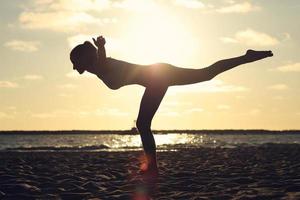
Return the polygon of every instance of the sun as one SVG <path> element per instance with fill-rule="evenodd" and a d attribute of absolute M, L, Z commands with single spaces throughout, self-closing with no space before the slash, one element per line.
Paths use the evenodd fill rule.
<path fill-rule="evenodd" d="M 127 29 L 127 33 L 125 35 L 126 40 L 128 41 L 128 45 L 130 45 L 130 57 L 134 58 L 135 61 L 142 64 L 146 64 L 158 62 L 179 63 L 185 63 L 191 57 L 191 53 L 194 49 L 195 45 L 195 40 L 190 31 L 185 28 L 181 21 L 173 16 L 163 12 L 158 9 L 151 14 L 141 15 L 137 18 L 132 20 L 130 24 Z"/>

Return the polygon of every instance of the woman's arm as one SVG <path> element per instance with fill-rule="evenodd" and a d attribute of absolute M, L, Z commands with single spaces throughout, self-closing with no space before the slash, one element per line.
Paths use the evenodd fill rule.
<path fill-rule="evenodd" d="M 97 40 L 93 38 L 94 43 L 97 47 L 98 48 L 97 53 L 98 57 L 98 61 L 101 67 L 104 67 L 105 66 L 106 58 L 106 51 L 104 46 L 106 42 L 104 37 L 103 36 L 99 36 L 98 38 L 97 36 Z"/>

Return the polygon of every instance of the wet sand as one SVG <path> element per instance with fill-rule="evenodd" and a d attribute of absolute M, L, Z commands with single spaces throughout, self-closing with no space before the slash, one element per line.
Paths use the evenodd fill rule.
<path fill-rule="evenodd" d="M 211 148 L 189 149 L 182 149 L 175 152 L 158 152 L 160 175 L 156 182 L 145 181 L 139 171 L 139 158 L 142 152 L 10 152 L 0 152 L 0 199 L 73 199 L 132 199 L 141 200 L 153 198 L 162 200 L 177 199 L 257 199 L 300 199 L 300 145 L 273 145 L 269 144 L 257 147 L 242 147 L 231 149 Z"/>

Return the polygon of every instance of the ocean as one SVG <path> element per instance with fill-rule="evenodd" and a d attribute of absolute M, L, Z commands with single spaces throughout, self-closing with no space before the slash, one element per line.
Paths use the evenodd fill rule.
<path fill-rule="evenodd" d="M 45 132 L 41 131 L 37 133 L 36 132 L 27 132 L 17 133 L 12 131 L 7 133 L 0 133 L 0 151 L 133 151 L 142 149 L 140 137 L 138 134 L 121 134 L 111 131 L 107 133 L 94 133 L 90 131 L 82 131 L 74 133 L 72 131 L 59 133 L 55 132 Z M 234 133 L 227 131 L 208 131 L 206 134 L 205 131 L 183 132 L 172 132 L 165 131 L 154 135 L 158 151 L 175 151 L 184 148 L 200 148 L 204 147 L 213 148 L 232 148 L 244 146 L 257 146 L 267 144 L 300 144 L 300 131 L 288 131 L 272 132 L 258 131 L 244 131 L 234 131 Z"/>

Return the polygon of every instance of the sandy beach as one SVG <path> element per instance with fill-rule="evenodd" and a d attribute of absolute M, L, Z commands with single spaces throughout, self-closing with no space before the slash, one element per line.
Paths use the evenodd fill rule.
<path fill-rule="evenodd" d="M 155 184 L 145 181 L 139 171 L 139 159 L 142 153 L 137 151 L 125 152 L 0 152 L 0 199 L 94 199 L 161 199 L 248 199 L 300 199 L 300 145 L 269 144 L 256 147 L 242 147 L 230 149 L 216 148 L 183 149 L 176 151 L 158 152 L 160 174 Z"/>

